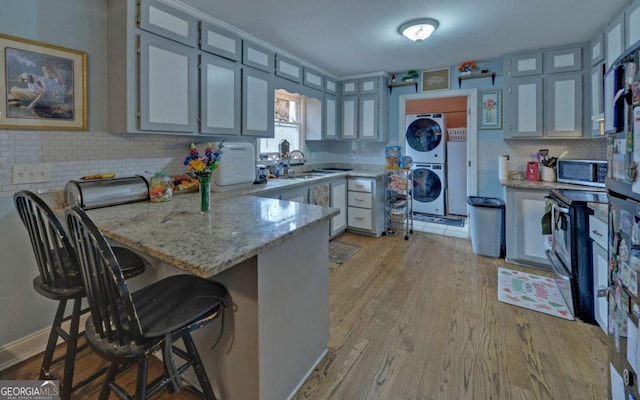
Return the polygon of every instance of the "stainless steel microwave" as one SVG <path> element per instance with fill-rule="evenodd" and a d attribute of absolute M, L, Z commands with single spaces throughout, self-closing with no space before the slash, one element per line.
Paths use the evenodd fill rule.
<path fill-rule="evenodd" d="M 607 161 L 603 160 L 593 160 L 559 159 L 557 162 L 557 181 L 559 182 L 576 184 L 590 186 L 605 187 L 605 181 L 607 173 Z"/>

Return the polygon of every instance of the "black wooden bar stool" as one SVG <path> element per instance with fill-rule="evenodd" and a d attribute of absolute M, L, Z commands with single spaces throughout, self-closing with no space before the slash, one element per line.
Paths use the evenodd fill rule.
<path fill-rule="evenodd" d="M 61 384 L 61 398 L 69 399 L 72 391 L 86 384 L 105 371 L 100 371 L 73 386 L 76 352 L 86 347 L 86 344 L 78 349 L 79 324 L 81 315 L 90 310 L 81 308 L 82 299 L 86 296 L 82 282 L 77 257 L 65 231 L 52 210 L 40 197 L 29 191 L 19 191 L 14 194 L 14 202 L 18 213 L 28 232 L 40 274 L 33 281 L 33 287 L 40 295 L 59 302 L 50 332 L 39 375 L 39 379 L 53 380 L 58 379 L 50 372 L 51 365 L 64 360 L 64 372 Z M 127 249 L 119 247 L 113 250 L 120 263 L 126 266 L 126 277 L 133 277 L 145 271 L 145 261 L 135 253 Z M 59 337 L 66 341 L 66 353 L 57 358 L 53 358 Z M 65 316 L 68 300 L 73 302 L 71 315 Z M 62 327 L 62 323 L 71 320 L 68 332 Z"/>
<path fill-rule="evenodd" d="M 111 363 L 99 399 L 107 399 L 111 390 L 122 399 L 132 399 L 124 389 L 115 382 L 116 375 L 124 369 L 136 364 L 138 368 L 135 393 L 135 400 L 146 399 L 166 387 L 173 393 L 183 387 L 204 399 L 216 399 L 198 352 L 190 333 L 221 316 L 228 294 L 224 286 L 212 281 L 192 275 L 176 275 L 165 278 L 130 294 L 119 263 L 107 241 L 86 213 L 80 207 L 74 206 L 65 210 L 71 241 L 76 249 L 81 268 L 81 272 L 92 316 L 87 320 L 85 334 L 90 345 L 96 352 Z M 147 384 L 148 362 L 153 353 L 162 350 L 164 374 Z M 201 391 L 181 380 L 180 375 L 191 367 L 194 371 L 200 384 Z M 185 350 L 172 344 L 182 338 Z M 176 365 L 174 354 L 185 362 L 181 365 Z"/>

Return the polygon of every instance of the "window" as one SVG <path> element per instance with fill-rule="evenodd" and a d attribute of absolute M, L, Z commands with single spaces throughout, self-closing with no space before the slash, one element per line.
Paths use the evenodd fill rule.
<path fill-rule="evenodd" d="M 258 139 L 258 151 L 260 155 L 260 160 L 273 160 L 279 158 L 279 145 L 284 140 L 288 140 L 290 151 L 295 150 L 300 150 L 304 151 L 302 147 L 304 144 L 302 122 L 304 118 L 303 111 L 304 98 L 299 95 L 289 93 L 283 90 L 275 90 L 274 123 L 274 138 L 262 139 Z"/>

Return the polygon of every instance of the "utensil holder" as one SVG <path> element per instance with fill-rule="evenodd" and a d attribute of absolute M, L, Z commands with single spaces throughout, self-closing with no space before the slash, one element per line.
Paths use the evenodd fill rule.
<path fill-rule="evenodd" d="M 556 172 L 554 168 L 552 168 L 544 166 L 540 166 L 540 173 L 541 179 L 542 181 L 551 182 L 555 182 L 556 180 Z"/>

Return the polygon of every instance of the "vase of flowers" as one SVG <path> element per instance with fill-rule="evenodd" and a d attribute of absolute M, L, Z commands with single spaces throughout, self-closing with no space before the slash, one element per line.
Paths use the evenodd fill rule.
<path fill-rule="evenodd" d="M 222 154 L 223 142 L 219 142 L 216 151 L 209 142 L 205 150 L 204 156 L 201 157 L 195 145 L 191 142 L 190 153 L 185 159 L 184 165 L 188 166 L 191 175 L 198 179 L 199 183 L 200 203 L 200 209 L 203 214 L 210 211 L 211 202 L 210 195 L 211 176 L 213 172 L 218 166 L 218 162 Z"/>

